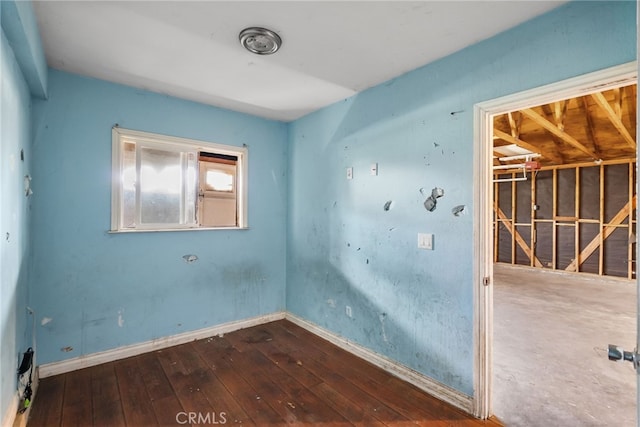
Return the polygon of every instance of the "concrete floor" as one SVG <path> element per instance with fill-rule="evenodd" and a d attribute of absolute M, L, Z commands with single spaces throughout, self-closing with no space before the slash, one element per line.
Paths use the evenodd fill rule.
<path fill-rule="evenodd" d="M 567 275 L 497 264 L 494 271 L 493 396 L 493 413 L 508 426 L 636 426 L 636 376 L 631 362 L 615 363 L 607 359 L 607 344 L 616 344 L 627 350 L 635 349 L 636 315 L 636 281 Z"/>

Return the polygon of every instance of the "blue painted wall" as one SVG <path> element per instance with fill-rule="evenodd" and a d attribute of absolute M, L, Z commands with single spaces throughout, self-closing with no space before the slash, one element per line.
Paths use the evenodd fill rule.
<path fill-rule="evenodd" d="M 49 100 L 34 102 L 34 151 L 33 242 L 34 248 L 31 302 L 39 315 L 38 349 L 40 363 L 47 363 L 278 311 L 285 310 L 287 125 L 58 71 L 49 70 Z M 247 143 L 249 150 L 249 230 L 190 231 L 151 233 L 107 234 L 110 224 L 111 127 L 116 123 L 126 128 L 238 146 Z M 186 254 L 196 254 L 200 260 L 188 265 L 182 257 Z"/>
<path fill-rule="evenodd" d="M 27 312 L 29 256 L 29 199 L 25 196 L 23 178 L 28 173 L 31 156 L 31 102 L 29 89 L 14 53 L 2 30 L 0 50 L 0 229 L 0 399 L 0 420 L 4 419 L 5 415 L 17 388 L 16 371 L 18 367 L 20 354 L 31 345 L 31 320 Z M 21 150 L 24 150 L 25 161 L 21 161 Z"/>
<path fill-rule="evenodd" d="M 298 120 L 290 125 L 287 310 L 470 395 L 473 391 L 473 162 L 473 107 L 476 103 L 634 60 L 636 56 L 636 2 L 574 2 L 502 34 Z M 422 204 L 435 186 L 445 190 L 434 212 L 427 212 Z M 427 251 L 417 249 L 418 232 L 435 234 L 435 250 Z M 466 205 L 466 215 L 454 216 L 451 211 L 456 205 Z M 369 165 L 378 162 L 379 176 L 370 176 Z M 354 167 L 354 179 L 346 180 L 346 167 Z M 390 211 L 382 209 L 386 201 L 394 201 Z M 346 316 L 346 305 L 352 308 L 353 318 Z"/>

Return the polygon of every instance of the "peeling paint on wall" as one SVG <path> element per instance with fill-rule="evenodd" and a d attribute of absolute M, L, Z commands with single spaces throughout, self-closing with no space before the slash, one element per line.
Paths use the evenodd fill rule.
<path fill-rule="evenodd" d="M 427 211 L 431 212 L 435 210 L 437 206 L 437 199 L 444 196 L 444 190 L 438 187 L 434 187 L 431 192 L 431 195 L 424 201 L 424 206 Z M 420 192 L 424 195 L 424 188 L 420 188 Z"/>
<path fill-rule="evenodd" d="M 54 319 L 47 317 L 43 317 L 41 320 L 41 325 L 43 326 L 51 322 Z"/>
<path fill-rule="evenodd" d="M 185 261 L 187 263 L 192 263 L 198 260 L 198 257 L 195 255 L 191 254 L 187 254 L 182 257 Z"/>
<path fill-rule="evenodd" d="M 69 346 L 65 347 L 64 347 L 60 349 L 63 352 L 69 352 L 73 351 L 73 347 Z"/>
<path fill-rule="evenodd" d="M 456 216 L 466 215 L 465 205 L 456 205 L 452 210 L 453 215 Z"/>
<path fill-rule="evenodd" d="M 117 322 L 119 327 L 122 328 L 124 324 L 124 320 L 123 315 L 124 309 L 120 309 L 122 310 L 118 310 L 118 318 Z"/>

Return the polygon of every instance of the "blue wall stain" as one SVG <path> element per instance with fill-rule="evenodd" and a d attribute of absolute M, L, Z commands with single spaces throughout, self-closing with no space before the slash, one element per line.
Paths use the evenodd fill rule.
<path fill-rule="evenodd" d="M 30 320 L 25 311 L 28 301 L 38 315 L 38 364 L 47 363 L 286 309 L 467 394 L 472 394 L 473 370 L 472 206 L 473 104 L 636 59 L 635 2 L 573 2 L 507 32 L 307 116 L 288 125 L 53 70 L 41 71 L 43 62 L 30 9 L 16 3 L 15 9 L 28 18 L 18 26 L 4 14 L 9 3 L 2 1 L 0 16 L 23 41 L 10 46 L 3 31 L 0 175 L 2 240 L 0 313 L 2 322 L 0 410 L 4 414 L 13 393 L 18 355 L 30 342 Z M 110 235 L 111 126 L 118 123 L 121 127 L 240 146 L 249 145 L 249 229 Z M 428 192 L 436 186 L 446 190 L 434 212 L 426 212 L 421 188 Z M 435 251 L 417 250 L 417 232 L 435 233 Z M 22 176 L 31 170 L 35 194 L 27 200 L 22 193 Z M 27 161 L 9 174 L 8 163 L 24 148 Z M 48 89 L 50 100 L 29 100 L 29 96 Z M 453 217 L 451 210 L 464 203 L 469 214 Z M 371 163 L 379 164 L 379 176 L 368 175 Z M 346 181 L 346 167 L 354 167 L 354 180 Z M 185 263 L 184 254 L 197 255 L 197 263 Z M 394 209 L 381 209 L 391 199 Z M 346 316 L 345 306 L 352 307 L 352 317 Z"/>
<path fill-rule="evenodd" d="M 634 60 L 636 56 L 635 2 L 572 2 L 527 23 L 291 123 L 289 134 L 289 199 L 287 297 L 287 310 L 469 395 L 473 394 L 473 151 L 473 105 L 484 101 Z M 421 187 L 428 193 L 437 186 L 446 192 L 433 212 L 426 212 Z M 435 251 L 417 249 L 418 232 L 435 234 Z M 456 217 L 450 211 L 461 203 L 467 206 L 468 215 Z M 370 176 L 369 165 L 378 162 L 379 176 Z M 387 200 L 394 200 L 394 209 L 386 211 L 380 208 Z M 347 167 L 354 167 L 353 180 L 346 180 Z M 346 305 L 352 307 L 352 319 L 345 314 Z"/>
<path fill-rule="evenodd" d="M 40 330 L 38 343 L 39 363 L 47 363 L 232 321 L 285 310 L 285 269 L 287 128 L 284 124 L 50 69 L 48 101 L 34 101 L 36 130 L 33 179 L 39 188 L 33 197 L 34 272 L 32 304 L 40 314 L 53 320 Z M 247 145 L 249 152 L 249 229 L 147 233 L 109 234 L 111 193 L 111 127 L 117 123 L 122 127 L 237 146 Z M 198 262 L 188 264 L 183 260 L 184 253 L 197 255 Z M 118 323 L 119 310 L 124 313 L 122 327 Z M 74 347 L 72 352 L 60 352 L 63 347 Z"/>

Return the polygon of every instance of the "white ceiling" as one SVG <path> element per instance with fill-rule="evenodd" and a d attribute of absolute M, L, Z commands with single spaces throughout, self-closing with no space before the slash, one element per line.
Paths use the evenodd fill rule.
<path fill-rule="evenodd" d="M 471 45 L 557 7 L 566 1 L 284 1 L 264 1 L 244 1 L 35 1 L 34 6 L 48 63 L 54 68 L 272 119 L 290 121 Z M 261 26 L 276 31 L 283 39 L 282 48 L 273 56 L 261 56 L 250 53 L 239 45 L 238 33 L 248 26 Z"/>

